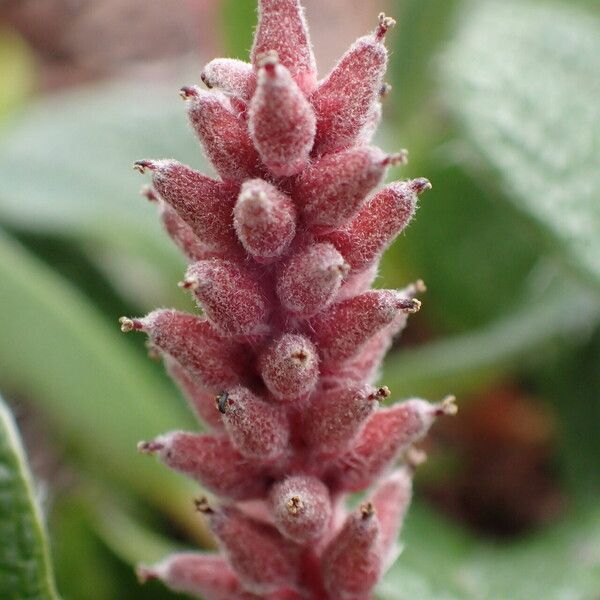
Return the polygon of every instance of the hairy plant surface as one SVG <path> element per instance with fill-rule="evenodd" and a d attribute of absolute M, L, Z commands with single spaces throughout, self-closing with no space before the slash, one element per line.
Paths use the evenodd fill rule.
<path fill-rule="evenodd" d="M 432 187 L 425 178 L 401 181 L 380 188 L 388 167 L 406 161 L 405 151 L 390 155 L 369 144 L 381 117 L 381 98 L 389 88 L 382 82 L 388 60 L 384 37 L 395 21 L 381 14 L 375 32 L 357 40 L 328 75 L 320 80 L 299 0 L 261 0 L 251 63 L 219 58 L 206 65 L 201 77 L 207 89 L 183 87 L 190 123 L 221 179 L 210 178 L 174 160 L 140 160 L 134 166 L 152 174 L 153 184 L 145 189 L 146 196 L 158 204 L 166 230 L 191 263 L 180 286 L 192 294 L 203 312 L 200 316 L 167 309 L 157 310 L 142 318 L 121 318 L 122 331 L 140 330 L 147 334 L 152 352 L 159 356 L 209 433 L 174 431 L 139 445 L 141 451 L 156 455 L 165 465 L 196 480 L 216 498 L 196 500 L 218 542 L 221 554 L 183 553 L 170 556 L 157 565 L 139 567 L 141 579 L 158 578 L 173 589 L 211 600 L 251 599 L 290 600 L 369 600 L 379 579 L 398 554 L 396 539 L 411 497 L 411 446 L 424 436 L 437 416 L 456 412 L 452 397 L 437 405 L 415 398 L 383 409 L 379 403 L 391 394 L 386 387 L 374 387 L 380 362 L 409 315 L 420 308 L 421 281 L 400 290 L 371 290 L 381 255 L 414 216 L 419 194 Z M 346 509 L 347 494 L 367 490 L 365 498 L 356 511 Z"/>

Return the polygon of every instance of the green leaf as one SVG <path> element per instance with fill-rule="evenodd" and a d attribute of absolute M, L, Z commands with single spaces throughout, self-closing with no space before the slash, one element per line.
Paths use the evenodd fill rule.
<path fill-rule="evenodd" d="M 596 296 L 583 291 L 576 286 L 562 282 L 557 282 L 542 295 L 528 298 L 519 309 L 506 316 L 478 329 L 389 355 L 385 364 L 383 380 L 399 398 L 414 395 L 434 395 L 464 392 L 483 382 L 488 382 L 493 375 L 497 375 L 531 355 L 551 340 L 561 337 L 574 343 L 582 337 L 582 333 L 591 330 L 600 317 L 600 308 Z"/>
<path fill-rule="evenodd" d="M 402 540 L 405 544 L 405 550 L 380 585 L 378 600 L 507 600 L 531 600 L 535 598 L 558 600 L 569 598 L 580 600 L 595 600 L 600 586 L 600 513 L 597 508 L 570 516 L 557 526 L 519 541 L 496 545 L 476 540 L 417 504 L 411 510 Z"/>
<path fill-rule="evenodd" d="M 58 596 L 55 587 L 45 529 L 40 508 L 36 499 L 34 486 L 16 425 L 5 402 L 0 398 L 0 541 L 0 597 L 6 600 L 57 600 Z"/>
<path fill-rule="evenodd" d="M 149 362 L 129 344 L 119 332 L 117 324 L 108 325 L 81 295 L 6 236 L 0 235 L 0 331 L 0 374 L 3 384 L 26 394 L 59 432 L 75 446 L 78 457 L 91 466 L 95 475 L 109 477 L 128 489 L 132 489 L 175 514 L 191 515 L 188 506 L 191 488 L 183 480 L 146 457 L 140 456 L 135 449 L 137 442 L 170 429 L 194 427 L 193 422 L 177 394 L 161 375 L 159 366 Z"/>
<path fill-rule="evenodd" d="M 525 1 L 487 1 L 470 4 L 470 11 L 464 13 L 460 33 L 444 54 L 444 97 L 464 128 L 466 137 L 481 158 L 487 171 L 493 171 L 515 207 L 524 213 L 550 243 L 567 261 L 596 286 L 600 285 L 600 204 L 598 195 L 600 176 L 597 161 L 600 136 L 600 24 L 596 18 L 564 5 L 536 5 Z"/>

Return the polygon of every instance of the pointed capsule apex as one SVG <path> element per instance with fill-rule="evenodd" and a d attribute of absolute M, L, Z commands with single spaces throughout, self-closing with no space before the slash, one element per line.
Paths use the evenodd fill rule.
<path fill-rule="evenodd" d="M 416 178 L 418 179 L 411 180 L 408 185 L 416 194 L 420 194 L 424 192 L 432 189 L 432 185 L 428 179 L 424 178 Z"/>
<path fill-rule="evenodd" d="M 164 444 L 160 442 L 156 441 L 142 441 L 137 444 L 137 449 L 139 453 L 151 455 L 157 452 L 159 452 L 164 448 Z"/>
<path fill-rule="evenodd" d="M 379 388 L 369 396 L 371 400 L 372 399 L 381 402 L 391 396 L 391 392 L 387 386 L 383 386 Z"/>
<path fill-rule="evenodd" d="M 392 85 L 386 82 L 383 82 L 381 86 L 379 91 L 379 95 L 381 99 L 383 99 L 389 96 L 393 89 Z"/>
<path fill-rule="evenodd" d="M 147 581 L 159 579 L 159 575 L 157 571 L 153 568 L 148 566 L 143 565 L 139 565 L 136 569 L 136 576 L 140 584 L 145 584 Z"/>
<path fill-rule="evenodd" d="M 270 75 L 274 75 L 274 69 L 275 65 L 279 64 L 279 56 L 276 50 L 270 50 L 263 53 L 257 57 L 257 66 L 260 68 L 264 68 Z"/>
<path fill-rule="evenodd" d="M 180 89 L 180 95 L 183 100 L 188 100 L 198 96 L 198 89 L 194 86 L 185 86 Z M 208 88 L 212 87 L 206 84 Z"/>
<path fill-rule="evenodd" d="M 385 37 L 388 31 L 396 26 L 396 22 L 393 18 L 386 16 L 383 12 L 378 15 L 379 25 L 375 33 L 375 36 L 378 41 L 382 41 Z"/>
<path fill-rule="evenodd" d="M 456 415 L 458 411 L 458 407 L 456 404 L 456 397 L 453 395 L 447 395 L 439 404 L 434 407 L 434 416 L 452 416 Z"/>
<path fill-rule="evenodd" d="M 371 502 L 367 502 L 362 504 L 361 504 L 360 508 L 359 508 L 362 519 L 365 520 L 370 519 L 375 513 L 374 507 L 372 503 Z"/>
<path fill-rule="evenodd" d="M 134 330 L 143 330 L 143 325 L 141 321 L 137 319 L 132 319 L 124 316 L 119 318 L 120 328 L 123 333 L 127 333 Z"/>
<path fill-rule="evenodd" d="M 133 166 L 134 170 L 136 170 L 142 174 L 143 174 L 148 170 L 154 170 L 156 167 L 155 161 L 147 160 L 139 160 L 134 162 Z"/>
<path fill-rule="evenodd" d="M 406 165 L 408 162 L 408 150 L 402 148 L 399 152 L 389 155 L 384 158 L 382 162 L 382 166 L 387 167 L 387 166 Z"/>
<path fill-rule="evenodd" d="M 198 289 L 200 285 L 199 279 L 192 277 L 188 277 L 181 281 L 176 285 L 181 289 L 189 291 L 194 291 Z"/>
<path fill-rule="evenodd" d="M 293 516 L 297 516 L 303 508 L 304 504 L 299 496 L 291 496 L 286 505 L 289 514 Z"/>
<path fill-rule="evenodd" d="M 194 499 L 194 506 L 196 511 L 203 514 L 214 514 L 214 510 L 211 506 L 206 496 L 202 496 Z"/>
<path fill-rule="evenodd" d="M 413 314 L 419 311 L 422 305 L 421 301 L 415 298 L 411 298 L 407 299 L 401 299 L 396 306 L 400 309 L 406 310 L 409 313 Z"/>
<path fill-rule="evenodd" d="M 217 395 L 215 399 L 215 403 L 217 410 L 222 414 L 227 414 L 227 409 L 229 397 L 229 392 L 224 391 Z"/>

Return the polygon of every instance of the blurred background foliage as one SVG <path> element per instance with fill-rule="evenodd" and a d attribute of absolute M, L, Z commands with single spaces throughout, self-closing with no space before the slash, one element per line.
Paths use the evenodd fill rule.
<path fill-rule="evenodd" d="M 458 394 L 462 412 L 454 421 L 438 425 L 425 446 L 430 458 L 417 475 L 417 497 L 402 537 L 406 550 L 380 586 L 380 600 L 598 599 L 600 584 L 600 330 L 600 4 L 595 0 L 393 0 L 376 4 L 354 0 L 307 0 L 308 15 L 324 70 L 354 37 L 372 28 L 374 15 L 383 7 L 399 21 L 390 39 L 392 95 L 387 99 L 379 142 L 385 149 L 410 148 L 412 162 L 393 177 L 426 176 L 433 182 L 414 223 L 386 255 L 377 285 L 398 287 L 419 276 L 429 285 L 424 306 L 386 361 L 383 379 L 397 398 Z M 133 159 L 170 156 L 207 170 L 187 125 L 176 90 L 198 79 L 199 66 L 217 54 L 246 57 L 255 18 L 254 0 L 187 0 L 176 5 L 138 0 L 3 0 L 0 7 L 0 388 L 17 418 L 35 476 L 37 499 L 27 485 L 27 470 L 6 409 L 2 409 L 0 459 L 21 476 L 1 477 L 0 529 L 5 549 L 0 551 L 0 598 L 55 598 L 37 503 L 45 513 L 57 586 L 64 598 L 91 600 L 172 597 L 158 585 L 137 586 L 131 565 L 157 559 L 173 548 L 211 545 L 190 506 L 194 487 L 134 452 L 136 441 L 170 429 L 196 426 L 162 369 L 147 360 L 142 340 L 119 335 L 115 318 L 161 306 L 192 307 L 175 286 L 185 266 L 160 229 L 153 209 L 136 196 L 140 182 L 130 167 Z M 29 581 L 40 583 L 26 595 L 6 569 L 8 559 L 28 565 Z"/>

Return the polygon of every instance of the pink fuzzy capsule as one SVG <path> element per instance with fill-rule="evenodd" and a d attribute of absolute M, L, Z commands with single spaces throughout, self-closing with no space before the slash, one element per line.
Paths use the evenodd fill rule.
<path fill-rule="evenodd" d="M 399 456 L 406 449 L 425 435 L 437 417 L 444 414 L 455 414 L 456 408 L 453 397 L 449 397 L 441 403 L 437 405 L 418 399 L 413 399 L 386 409 L 381 409 L 370 416 L 351 450 L 339 460 L 334 471 L 341 488 L 350 491 L 358 491 L 367 487 L 381 475 Z"/>
<path fill-rule="evenodd" d="M 312 107 L 292 78 L 288 70 L 280 64 L 272 54 L 262 58 L 262 65 L 258 72 L 257 89 L 249 105 L 248 124 L 250 135 L 263 162 L 274 175 L 279 177 L 295 175 L 307 165 L 316 130 L 316 120 Z"/>
<path fill-rule="evenodd" d="M 299 316 L 307 317 L 323 310 L 333 302 L 348 268 L 343 258 L 333 245 L 326 243 L 319 243 L 308 246 L 290 258 L 281 270 L 276 283 L 276 291 L 282 305 L 286 310 Z"/>
<path fill-rule="evenodd" d="M 184 593 L 207 600 L 230 600 L 240 597 L 241 591 L 239 579 L 225 559 L 221 556 L 195 552 L 185 552 L 171 555 L 159 563 L 151 567 L 143 566 L 138 567 L 137 572 L 140 581 L 145 582 L 149 580 L 158 579 L 175 592 Z"/>
<path fill-rule="evenodd" d="M 431 185 L 427 179 L 420 178 L 414 180 L 394 183 L 387 186 L 379 192 L 363 206 L 358 213 L 346 227 L 340 230 L 323 236 L 324 239 L 334 244 L 351 266 L 353 270 L 361 271 L 374 264 L 399 233 L 406 227 L 416 212 L 418 195 L 426 190 L 431 189 Z"/>
<path fill-rule="evenodd" d="M 241 386 L 237 386 L 219 394 L 218 407 L 230 439 L 234 446 L 246 457 L 262 461 L 272 461 L 281 457 L 286 451 L 289 439 L 289 429 L 286 414 L 280 406 L 270 404 L 259 398 L 248 389 Z"/>
<path fill-rule="evenodd" d="M 309 408 L 304 414 L 303 425 L 304 437 L 308 444 L 319 453 L 332 454 L 346 449 L 352 442 L 369 415 L 375 411 L 379 402 L 389 396 L 389 390 L 385 387 L 377 389 L 370 386 L 346 386 L 318 394 L 313 400 Z"/>
<path fill-rule="evenodd" d="M 317 116 L 317 132 L 314 149 L 319 154 L 329 153 L 351 145 L 356 141 L 372 114 L 373 107 L 379 100 L 379 95 L 387 63 L 387 51 L 383 43 L 387 30 L 395 24 L 394 20 L 380 14 L 380 24 L 375 33 L 358 39 L 324 80 L 320 82 L 311 99 Z"/>
<path fill-rule="evenodd" d="M 345 223 L 358 209 L 367 194 L 382 181 L 388 166 L 405 162 L 406 156 L 404 152 L 393 155 L 387 155 L 376 147 L 359 147 L 324 156 L 312 164 L 299 175 L 294 183 L 294 198 L 301 208 L 303 218 L 308 225 L 320 229 L 333 229 Z"/>
<path fill-rule="evenodd" d="M 304 336 L 298 334 L 286 333 L 272 341 L 259 357 L 259 371 L 268 389 L 277 400 L 287 402 L 311 393 L 315 386 L 319 375 L 319 362 L 317 350 L 312 342 Z"/>
<path fill-rule="evenodd" d="M 252 62 L 257 70 L 261 65 L 261 59 L 265 53 L 272 51 L 276 52 L 282 65 L 286 67 L 301 89 L 306 93 L 311 93 L 316 84 L 317 74 L 316 63 L 302 7 L 299 0 L 259 0 L 259 20 L 251 53 Z"/>
<path fill-rule="evenodd" d="M 148 168 L 152 173 L 154 186 L 162 199 L 169 204 L 190 227 L 207 250 L 220 251 L 230 251 L 238 246 L 233 226 L 231 215 L 236 195 L 236 187 L 210 178 L 174 160 L 142 160 L 135 163 L 135 167 L 143 173 Z"/>
<path fill-rule="evenodd" d="M 312 338 L 316 343 L 324 360 L 329 361 L 343 360 L 354 356 L 369 339 L 386 326 L 393 322 L 401 312 L 410 313 L 418 311 L 420 307 L 420 302 L 398 291 L 390 290 L 372 290 L 333 305 L 326 311 L 312 318 L 309 322 L 312 332 Z"/>
<path fill-rule="evenodd" d="M 169 309 L 155 310 L 142 319 L 121 318 L 121 331 L 141 330 L 148 334 L 151 343 L 160 350 L 173 358 L 193 376 L 200 386 L 209 391 L 217 391 L 237 384 L 244 377 L 247 367 L 239 347 L 220 337 L 208 321 L 191 314 Z"/>
<path fill-rule="evenodd" d="M 239 239 L 246 250 L 254 259 L 260 262 L 267 262 L 282 255 L 287 249 L 296 232 L 296 207 L 290 198 L 271 184 L 261 179 L 255 179 L 244 182 L 233 212 L 235 230 Z"/>
<path fill-rule="evenodd" d="M 299 544 L 305 544 L 313 540 L 317 540 L 323 535 L 329 523 L 331 516 L 331 503 L 328 489 L 320 480 L 313 477 L 302 475 L 292 475 L 272 486 L 270 494 L 270 503 L 276 526 L 283 536 Z"/>
<path fill-rule="evenodd" d="M 208 88 L 216 88 L 229 95 L 241 98 L 243 100 L 247 101 L 251 98 L 256 86 L 256 77 L 252 65 L 241 60 L 224 58 L 218 58 L 209 62 L 204 68 L 201 74 L 201 79 Z"/>
<path fill-rule="evenodd" d="M 397 545 L 396 541 L 412 496 L 412 473 L 407 466 L 394 471 L 377 484 L 377 486 L 370 496 L 370 500 L 374 507 L 381 531 L 381 545 L 385 566 L 389 565 L 394 560 L 397 553 Z"/>
<path fill-rule="evenodd" d="M 244 336 L 265 333 L 268 328 L 266 323 L 269 312 L 269 303 L 259 283 L 245 270 L 234 262 L 215 258 L 196 262 L 188 268 L 182 287 L 191 290 L 210 321 L 220 333 L 230 336 Z"/>
<path fill-rule="evenodd" d="M 207 156 L 221 177 L 226 181 L 239 182 L 246 178 L 260 175 L 260 160 L 244 124 L 233 112 L 228 98 L 220 92 L 208 92 L 196 87 L 184 87 L 181 94 L 188 102 L 188 114 L 192 125 L 205 150 Z"/>
<path fill-rule="evenodd" d="M 382 557 L 379 522 L 376 517 L 372 504 L 364 503 L 358 511 L 348 516 L 342 528 L 330 542 L 324 552 L 322 559 L 322 568 L 324 584 L 331 596 L 337 600 L 354 600 L 358 598 L 366 598 L 379 579 L 382 569 Z"/>
<path fill-rule="evenodd" d="M 233 507 L 225 507 L 215 510 L 199 503 L 198 508 L 206 514 L 210 527 L 246 590 L 261 595 L 273 593 L 293 585 L 297 574 L 296 561 L 288 545 L 274 527 L 252 519 Z"/>
<path fill-rule="evenodd" d="M 176 431 L 162 435 L 149 442 L 142 442 L 137 446 L 141 452 L 156 455 L 166 466 L 195 480 L 215 494 L 236 500 L 245 500 L 263 496 L 266 492 L 267 481 L 262 468 L 250 462 L 237 451 L 225 437 Z"/>
<path fill-rule="evenodd" d="M 203 386 L 199 385 L 197 381 L 191 376 L 189 372 L 170 356 L 165 355 L 164 360 L 165 367 L 171 378 L 175 381 L 187 400 L 192 410 L 202 423 L 211 429 L 219 431 L 225 428 L 218 412 L 215 408 L 215 394 L 208 393 Z"/>

